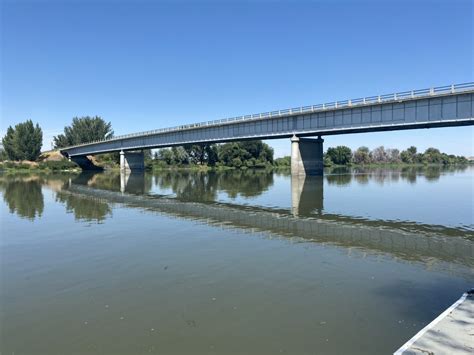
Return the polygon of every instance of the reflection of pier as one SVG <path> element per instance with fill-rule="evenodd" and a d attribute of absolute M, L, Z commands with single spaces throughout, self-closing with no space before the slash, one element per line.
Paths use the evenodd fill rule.
<path fill-rule="evenodd" d="M 295 217 L 299 215 L 307 215 L 316 212 L 317 214 L 321 214 L 323 207 L 323 176 L 292 175 L 291 178 L 291 188 L 292 208 L 292 212 Z"/>
<path fill-rule="evenodd" d="M 132 172 L 128 170 L 124 170 L 126 171 L 121 171 L 120 176 L 120 191 L 123 193 L 127 192 L 130 193 L 141 194 L 145 193 L 145 177 L 144 173 L 138 172 Z"/>
<path fill-rule="evenodd" d="M 308 215 L 314 213 L 321 214 L 323 209 L 323 176 L 291 175 L 291 186 L 292 212 L 295 217 L 302 215 Z M 120 174 L 120 191 L 123 193 L 141 194 L 146 193 L 145 182 L 145 174 L 138 172 L 122 171 Z"/>
<path fill-rule="evenodd" d="M 395 257 L 411 261 L 421 261 L 428 265 L 436 264 L 440 261 L 454 263 L 469 270 L 474 264 L 474 242 L 465 238 L 467 233 L 454 228 L 406 223 L 377 221 L 367 221 L 346 216 L 320 215 L 315 218 L 297 218 L 305 211 L 313 211 L 322 208 L 322 180 L 314 185 L 307 185 L 311 180 L 297 180 L 294 185 L 294 201 L 298 210 L 290 214 L 286 211 L 219 203 L 183 202 L 176 199 L 159 198 L 146 195 L 137 195 L 87 187 L 88 186 L 72 184 L 63 192 L 70 193 L 81 199 L 92 199 L 107 203 L 119 203 L 131 207 L 155 211 L 176 217 L 202 221 L 208 224 L 270 233 L 297 241 L 305 241 L 342 246 L 351 251 L 363 250 L 361 252 L 387 253 Z M 134 178 L 129 176 L 128 183 Z M 298 196 L 297 191 L 302 191 Z"/>

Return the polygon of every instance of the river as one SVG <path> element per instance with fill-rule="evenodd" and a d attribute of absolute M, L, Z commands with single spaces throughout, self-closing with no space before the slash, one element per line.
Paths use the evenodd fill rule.
<path fill-rule="evenodd" d="M 206 172 L 171 171 L 123 174 L 116 172 L 70 174 L 0 174 L 1 237 L 0 244 L 0 354 L 386 354 L 394 351 L 474 285 L 474 167 L 456 168 L 409 168 L 400 169 L 334 169 L 326 171 L 324 177 L 295 178 L 285 172 L 247 171 Z"/>

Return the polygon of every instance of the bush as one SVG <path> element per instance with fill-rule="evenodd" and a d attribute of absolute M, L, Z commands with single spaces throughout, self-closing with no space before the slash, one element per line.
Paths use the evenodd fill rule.
<path fill-rule="evenodd" d="M 16 164 L 15 168 L 16 166 L 17 169 L 28 170 L 33 167 L 29 164 L 23 163 L 19 163 L 20 164 Z"/>
<path fill-rule="evenodd" d="M 290 167 L 291 163 L 291 159 L 290 156 L 286 156 L 284 157 L 275 159 L 274 161 L 274 165 L 278 167 Z"/>
<path fill-rule="evenodd" d="M 334 164 L 331 159 L 327 154 L 324 154 L 323 163 L 324 166 L 326 167 L 330 167 Z"/>
<path fill-rule="evenodd" d="M 49 161 L 41 162 L 39 165 L 40 169 L 49 169 L 55 171 L 65 170 L 69 170 L 78 168 L 78 166 L 76 163 L 63 159 L 65 160 L 55 161 Z"/>

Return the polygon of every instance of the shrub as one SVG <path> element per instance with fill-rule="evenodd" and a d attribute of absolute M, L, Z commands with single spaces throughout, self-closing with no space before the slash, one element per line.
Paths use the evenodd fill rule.
<path fill-rule="evenodd" d="M 47 161 L 40 163 L 40 168 L 43 169 L 49 169 L 54 171 L 65 170 L 69 170 L 74 169 L 79 167 L 76 163 L 63 159 L 65 160 L 55 161 Z"/>

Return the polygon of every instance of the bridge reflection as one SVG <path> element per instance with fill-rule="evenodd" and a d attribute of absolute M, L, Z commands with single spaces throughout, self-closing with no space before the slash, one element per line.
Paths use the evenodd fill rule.
<path fill-rule="evenodd" d="M 456 272 L 471 273 L 474 265 L 474 234 L 460 229 L 440 226 L 402 222 L 371 220 L 322 213 L 324 197 L 322 177 L 292 177 L 292 210 L 248 206 L 216 202 L 209 199 L 205 201 L 193 201 L 146 194 L 151 187 L 151 176 L 133 173 L 125 176 L 116 175 L 114 179 L 120 178 L 120 185 L 110 183 L 105 174 L 85 176 L 81 175 L 69 182 L 59 193 L 73 196 L 80 201 L 90 201 L 91 205 L 99 203 L 106 204 L 117 204 L 185 219 L 197 221 L 222 228 L 233 228 L 254 232 L 262 232 L 273 237 L 281 237 L 296 242 L 308 242 L 342 247 L 350 254 L 354 253 L 386 255 L 411 262 L 420 262 L 430 268 L 443 263 L 449 263 L 448 267 L 452 272 Z M 104 213 L 99 207 L 98 212 Z"/>
<path fill-rule="evenodd" d="M 11 212 L 29 219 L 40 218 L 44 208 L 42 187 L 55 191 L 56 201 L 62 203 L 79 221 L 102 222 L 111 216 L 115 204 L 184 219 L 196 221 L 221 228 L 233 228 L 253 233 L 257 232 L 273 238 L 284 238 L 293 242 L 302 242 L 341 247 L 350 255 L 366 253 L 392 257 L 410 262 L 418 262 L 427 267 L 439 267 L 452 272 L 472 275 L 474 264 L 474 233 L 463 229 L 434 225 L 395 221 L 371 220 L 324 213 L 324 182 L 342 184 L 347 183 L 347 175 L 335 171 L 323 177 L 291 177 L 291 209 L 259 207 L 215 202 L 220 191 L 225 191 L 231 196 L 238 194 L 257 196 L 268 189 L 273 183 L 273 174 L 254 172 L 241 172 L 236 174 L 182 173 L 168 172 L 157 175 L 133 173 L 129 174 L 84 173 L 74 176 L 62 175 L 49 177 L 39 176 L 30 176 L 22 178 L 11 178 L 4 176 L 0 178 L 0 187 L 4 199 Z M 375 172 L 373 177 L 382 183 L 388 179 L 412 179 L 417 176 L 412 171 L 407 174 L 403 172 L 389 174 L 384 176 Z M 170 189 L 174 194 L 173 198 L 151 194 L 153 186 L 158 186 L 164 189 Z M 361 179 L 366 177 L 355 174 L 352 178 Z M 29 200 L 23 204 L 25 194 Z"/>

